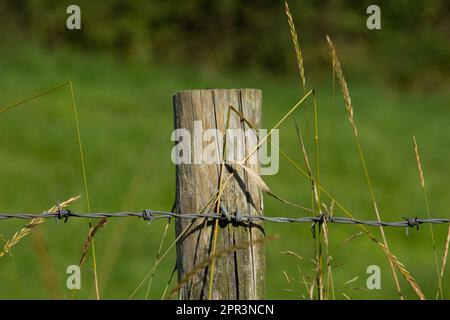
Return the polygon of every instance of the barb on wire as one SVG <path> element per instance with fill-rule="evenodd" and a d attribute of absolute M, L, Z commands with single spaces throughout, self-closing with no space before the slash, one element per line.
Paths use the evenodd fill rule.
<path fill-rule="evenodd" d="M 324 214 L 312 217 L 291 217 L 251 215 L 236 212 L 232 214 L 222 208 L 223 213 L 207 213 L 203 214 L 197 213 L 187 213 L 183 214 L 163 211 L 155 211 L 147 209 L 140 212 L 91 213 L 78 213 L 64 209 L 59 209 L 54 212 L 47 212 L 43 214 L 19 213 L 0 213 L 0 220 L 11 219 L 16 219 L 55 218 L 59 220 L 64 219 L 65 223 L 70 218 L 113 218 L 136 217 L 149 222 L 159 219 L 177 218 L 182 219 L 217 219 L 229 223 L 248 223 L 266 221 L 264 222 L 285 223 L 312 223 L 313 225 L 325 223 L 348 224 L 356 224 L 370 226 L 397 227 L 403 227 L 419 229 L 419 225 L 424 224 L 443 224 L 450 223 L 450 219 L 446 218 L 433 218 L 423 219 L 415 217 L 413 218 L 403 217 L 404 221 L 398 221 L 390 222 L 353 219 L 345 217 L 341 217 L 331 216 Z"/>

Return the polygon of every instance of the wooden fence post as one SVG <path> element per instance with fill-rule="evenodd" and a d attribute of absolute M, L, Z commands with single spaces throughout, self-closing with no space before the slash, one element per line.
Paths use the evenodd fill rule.
<path fill-rule="evenodd" d="M 262 92 L 256 89 L 206 89 L 176 92 L 173 98 L 175 129 L 187 129 L 191 135 L 190 140 L 191 149 L 184 159 L 189 159 L 189 154 L 192 163 L 182 163 L 176 165 L 176 209 L 178 213 L 198 213 L 219 188 L 221 164 L 219 160 L 212 164 L 201 163 L 200 157 L 210 143 L 215 143 L 222 154 L 223 141 L 213 134 L 214 138 L 209 135 L 203 136 L 204 142 L 199 134 L 209 129 L 218 129 L 221 133 L 224 141 L 228 113 L 231 105 L 259 129 L 261 121 L 261 108 Z M 263 299 L 265 286 L 265 263 L 264 244 L 260 241 L 264 234 L 262 222 L 251 225 L 227 223 L 219 225 L 215 252 L 221 254 L 214 260 L 214 271 L 211 299 Z M 204 266 L 211 256 L 215 222 L 211 222 L 206 225 L 203 219 L 197 219 L 181 238 L 177 245 L 177 267 L 179 280 L 189 279 L 181 288 L 179 294 L 181 299 L 208 299 L 211 265 Z M 262 213 L 263 207 L 262 194 L 257 184 L 248 177 L 248 172 L 241 168 L 237 172 L 235 163 L 224 170 L 223 180 L 232 175 L 221 197 L 221 201 L 231 215 L 236 212 L 255 215 Z M 227 134 L 226 153 L 228 157 L 234 151 L 234 159 L 243 160 L 255 145 L 247 135 L 238 137 L 232 144 Z M 250 126 L 241 120 L 239 115 L 230 111 L 230 120 L 228 128 L 233 129 L 251 130 Z M 177 219 L 176 228 L 177 237 L 192 222 L 188 220 Z M 245 165 L 259 175 L 259 156 L 257 151 L 252 165 L 249 160 Z M 213 212 L 215 208 L 209 208 L 208 212 Z M 223 251 L 234 247 L 236 250 Z M 244 249 L 236 249 L 243 244 Z M 194 267 L 202 266 L 192 272 Z"/>

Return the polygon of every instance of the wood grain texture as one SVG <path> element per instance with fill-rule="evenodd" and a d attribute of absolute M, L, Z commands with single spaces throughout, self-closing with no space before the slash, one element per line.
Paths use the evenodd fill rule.
<path fill-rule="evenodd" d="M 173 98 L 175 128 L 184 128 L 194 133 L 194 121 L 201 121 L 203 130 L 218 128 L 224 137 L 229 106 L 233 106 L 255 125 L 259 128 L 261 123 L 261 108 L 262 94 L 260 90 L 252 89 L 207 89 L 176 92 Z M 215 260 L 212 299 L 263 299 L 265 286 L 265 262 L 264 245 L 261 241 L 251 246 L 226 254 Z M 199 212 L 219 188 L 220 164 L 180 164 L 176 166 L 176 209 L 180 214 Z M 221 200 L 230 213 L 238 212 L 255 215 L 262 213 L 263 209 L 262 194 L 257 185 L 249 179 L 245 171 L 241 169 L 236 172 L 224 170 L 224 179 L 233 174 L 222 195 Z M 179 280 L 196 265 L 211 256 L 214 222 L 206 226 L 202 220 L 197 220 L 177 245 L 177 263 Z M 264 235 L 262 222 L 254 226 L 228 224 L 219 226 L 216 248 L 216 253 L 233 246 L 260 240 Z M 180 290 L 180 299 L 208 299 L 210 266 L 196 272 Z M 242 148 L 227 143 L 227 154 L 234 152 L 235 158 L 243 160 L 254 147 L 249 139 L 243 137 L 241 142 Z M 236 113 L 230 112 L 230 128 L 250 130 L 249 126 L 241 121 Z M 178 219 L 176 226 L 177 237 L 191 221 Z M 259 155 L 256 155 L 258 163 L 246 165 L 259 174 Z M 216 141 L 220 150 L 224 141 Z M 190 155 L 194 158 L 194 149 Z M 191 144 L 195 143 L 192 135 Z M 205 145 L 209 142 L 199 142 Z"/>

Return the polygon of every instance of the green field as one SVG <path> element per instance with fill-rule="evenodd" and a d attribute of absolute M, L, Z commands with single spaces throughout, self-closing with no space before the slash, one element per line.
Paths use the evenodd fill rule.
<path fill-rule="evenodd" d="M 172 93 L 182 89 L 213 87 L 255 87 L 263 90 L 263 127 L 270 129 L 302 96 L 295 70 L 283 77 L 247 70 L 225 74 L 175 65 L 161 66 L 116 60 L 97 54 L 76 54 L 65 51 L 43 51 L 30 46 L 2 53 L 0 64 L 0 108 L 68 80 L 73 81 L 85 157 L 92 211 L 141 210 L 145 208 L 169 211 L 174 199 L 175 169 L 170 159 L 172 144 L 170 137 L 173 128 Z M 425 217 L 426 213 L 412 146 L 412 135 L 416 135 L 420 148 L 432 215 L 438 217 L 448 217 L 449 138 L 450 92 L 415 92 L 400 90 L 364 77 L 347 77 L 364 150 L 382 217 L 386 220 L 401 220 L 402 216 Z M 72 196 L 84 193 L 78 146 L 69 90 L 65 87 L 0 115 L 0 212 L 40 212 Z M 13 248 L 10 255 L 0 258 L 0 299 L 71 298 L 71 293 L 65 288 L 66 266 L 78 263 L 88 228 L 87 220 L 71 219 L 66 223 L 50 220 L 38 227 L 39 232 L 27 237 Z M 376 219 L 339 89 L 333 102 L 331 69 L 328 77 L 315 77 L 307 86 L 317 90 L 319 114 L 321 183 L 359 219 Z M 149 224 L 137 219 L 110 220 L 95 238 L 101 298 L 127 299 L 153 265 L 166 222 L 158 221 Z M 334 262 L 337 266 L 333 271 L 337 298 L 344 299 L 341 291 L 353 299 L 398 298 L 387 259 L 379 248 L 363 234 L 333 253 Z M 267 299 L 301 299 L 305 291 L 297 266 L 312 276 L 313 240 L 308 224 L 266 224 L 267 234 L 279 234 L 280 238 L 267 244 Z M 424 224 L 418 232 L 410 230 L 407 237 L 404 229 L 385 229 L 391 249 L 408 268 L 428 298 L 434 298 L 437 286 L 429 226 Z M 307 205 L 310 201 L 309 183 L 286 161 L 282 159 L 278 175 L 264 178 L 273 191 L 288 200 Z M 296 136 L 293 120 L 288 120 L 281 129 L 281 148 L 303 166 L 303 159 Z M 149 298 L 160 299 L 175 262 L 173 250 L 160 266 L 153 281 Z M 94 298 L 92 260 L 90 256 L 82 273 L 82 290 L 77 293 L 77 298 Z M 301 216 L 306 214 L 265 196 L 266 215 Z M 354 226 L 332 225 L 330 229 L 330 248 L 336 247 L 360 229 Z M 382 269 L 382 290 L 360 290 L 366 286 L 366 267 L 375 264 Z M 4 220 L 0 224 L 0 234 L 6 241 L 23 225 L 23 221 Z M 435 226 L 439 260 L 442 255 L 447 229 L 446 225 Z M 406 298 L 417 298 L 407 282 L 401 279 Z M 307 130 L 305 109 L 295 114 L 303 129 Z M 86 210 L 86 195 L 70 208 L 78 211 Z M 449 299 L 450 277 L 447 266 L 444 282 L 445 297 Z M 279 252 L 292 250 L 304 258 L 300 261 Z M 134 297 L 142 299 L 146 295 L 147 282 Z M 283 271 L 296 280 L 293 286 L 287 283 Z M 165 246 L 175 238 L 172 225 Z M 357 280 L 347 286 L 343 284 L 358 275 Z M 343 68 L 351 62 L 342 57 Z M 379 237 L 379 230 L 373 227 L 372 232 Z M 337 209 L 335 215 L 344 216 Z"/>

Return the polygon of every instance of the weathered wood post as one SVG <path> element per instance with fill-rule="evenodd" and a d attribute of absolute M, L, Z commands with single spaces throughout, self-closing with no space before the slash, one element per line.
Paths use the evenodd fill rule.
<path fill-rule="evenodd" d="M 259 129 L 261 121 L 261 108 L 262 92 L 256 89 L 206 89 L 177 92 L 173 98 L 175 129 L 187 129 L 191 136 L 176 140 L 181 144 L 183 139 L 190 139 L 191 150 L 184 149 L 181 157 L 187 162 L 190 157 L 191 163 L 178 163 L 176 167 L 176 209 L 178 213 L 198 213 L 219 189 L 221 166 L 221 156 L 225 139 L 227 160 L 232 154 L 237 161 L 244 159 L 257 144 L 247 135 L 242 135 L 242 132 L 252 131 L 248 124 L 242 121 L 237 113 L 230 111 L 230 120 L 228 128 L 233 129 L 230 134 L 225 135 L 227 116 L 231 105 Z M 214 261 L 214 271 L 211 299 L 263 299 L 265 283 L 265 263 L 264 244 L 260 241 L 264 234 L 262 222 L 254 225 L 230 223 L 219 225 L 215 253 L 223 253 Z M 180 240 L 177 245 L 177 267 L 179 280 L 184 279 L 188 272 L 189 279 L 180 290 L 180 299 L 208 299 L 211 265 L 200 268 L 190 275 L 194 267 L 206 261 L 211 256 L 214 230 L 214 221 L 205 225 L 204 219 L 197 219 Z M 256 215 L 262 213 L 263 205 L 262 195 L 257 184 L 248 177 L 248 173 L 242 168 L 236 171 L 236 162 L 227 162 L 230 166 L 223 171 L 223 182 L 229 175 L 233 175 L 227 184 L 221 197 L 221 202 L 228 210 L 230 214 L 239 213 Z M 259 156 L 257 151 L 251 161 L 247 161 L 246 166 L 259 174 Z M 190 224 L 189 220 L 177 219 L 176 228 L 177 237 Z M 212 164 L 208 164 L 201 160 L 202 152 L 215 155 L 216 161 Z M 250 243 L 254 244 L 247 246 L 243 249 L 226 252 L 224 250 Z M 215 134 L 207 129 L 218 129 L 219 133 Z M 215 144 L 219 152 L 211 151 Z M 241 134 L 229 139 L 236 132 Z M 214 212 L 214 208 L 209 208 L 208 212 Z M 184 141 L 186 146 L 190 146 L 188 141 Z"/>

